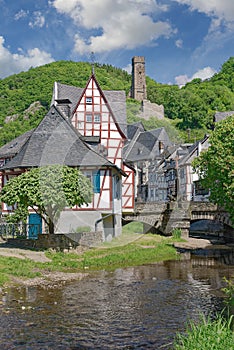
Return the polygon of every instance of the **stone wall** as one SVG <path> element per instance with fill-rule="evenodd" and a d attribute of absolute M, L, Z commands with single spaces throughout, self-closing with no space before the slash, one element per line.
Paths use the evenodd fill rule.
<path fill-rule="evenodd" d="M 8 243 L 14 246 L 24 248 L 47 249 L 53 249 L 57 251 L 71 250 L 80 247 L 91 247 L 96 246 L 103 242 L 103 235 L 102 231 L 97 231 L 95 232 L 88 232 L 65 234 L 56 234 L 52 235 L 48 234 L 40 234 L 37 239 L 16 239 L 18 238 L 12 239 L 8 239 Z"/>
<path fill-rule="evenodd" d="M 149 120 L 150 117 L 155 117 L 158 119 L 163 119 L 164 117 L 164 107 L 163 105 L 159 105 L 155 103 L 152 103 L 148 100 L 143 100 L 142 102 L 141 111 L 138 116 L 145 119 L 145 120 Z"/>

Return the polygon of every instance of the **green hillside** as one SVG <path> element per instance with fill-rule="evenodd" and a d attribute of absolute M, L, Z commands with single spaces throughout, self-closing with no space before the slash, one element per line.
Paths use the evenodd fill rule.
<path fill-rule="evenodd" d="M 175 120 L 178 128 L 182 130 L 191 129 L 203 129 L 210 128 L 216 111 L 234 111 L 234 57 L 231 57 L 228 61 L 224 63 L 220 71 L 208 80 L 195 79 L 181 88 L 176 85 L 168 85 L 158 84 L 154 81 L 150 79 L 147 80 L 147 87 L 148 99 L 152 102 L 157 101 L 158 104 L 163 104 L 165 109 L 165 115 L 170 119 Z"/>
<path fill-rule="evenodd" d="M 82 62 L 61 61 L 48 64 L 40 67 L 30 69 L 26 72 L 19 73 L 6 78 L 0 81 L 0 124 L 1 128 L 0 139 L 0 145 L 2 145 L 20 134 L 37 126 L 40 121 L 47 111 L 50 105 L 54 81 L 58 81 L 65 84 L 84 87 L 91 73 L 91 64 Z M 149 121 L 144 121 L 146 128 L 152 128 L 164 126 L 173 133 L 176 134 L 175 128 L 179 131 L 182 137 L 186 138 L 186 130 L 190 127 L 192 135 L 200 135 L 210 127 L 215 110 L 223 111 L 230 110 L 234 110 L 234 56 L 223 65 L 221 71 L 209 80 L 203 82 L 199 79 L 194 80 L 181 89 L 175 85 L 166 85 L 160 84 L 147 77 L 147 89 L 148 99 L 155 103 L 164 105 L 166 117 L 164 121 L 159 121 L 152 117 Z M 103 90 L 126 90 L 126 97 L 129 92 L 131 84 L 131 77 L 127 72 L 109 65 L 101 65 L 95 64 L 95 74 L 100 85 Z M 136 114 L 140 107 L 140 104 L 129 99 L 127 103 L 128 121 L 131 122 L 138 120 Z"/>

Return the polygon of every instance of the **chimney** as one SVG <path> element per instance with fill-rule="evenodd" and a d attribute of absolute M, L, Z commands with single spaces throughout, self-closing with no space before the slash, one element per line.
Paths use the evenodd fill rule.
<path fill-rule="evenodd" d="M 72 102 L 68 99 L 57 99 L 56 101 L 55 99 L 56 105 L 56 106 L 62 113 L 66 118 L 70 118 L 71 114 L 71 110 L 70 105 Z"/>

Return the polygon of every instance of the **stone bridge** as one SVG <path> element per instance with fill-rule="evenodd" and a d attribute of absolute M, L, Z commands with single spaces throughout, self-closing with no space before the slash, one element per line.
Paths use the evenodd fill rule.
<path fill-rule="evenodd" d="M 183 237 L 188 237 L 189 233 L 190 223 L 199 220 L 208 220 L 217 221 L 229 227 L 228 233 L 234 238 L 234 230 L 229 215 L 222 209 L 216 205 L 210 202 L 179 201 L 175 202 L 157 202 L 135 203 L 135 211 L 132 213 L 123 213 L 123 225 L 132 221 L 139 221 L 145 224 L 145 228 L 161 233 L 165 235 L 170 235 L 174 228 L 180 228 Z"/>

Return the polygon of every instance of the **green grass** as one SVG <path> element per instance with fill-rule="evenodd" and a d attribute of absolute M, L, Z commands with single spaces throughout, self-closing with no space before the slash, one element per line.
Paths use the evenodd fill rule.
<path fill-rule="evenodd" d="M 143 233 L 143 223 L 139 222 L 131 222 L 128 224 L 123 226 L 122 231 L 123 234 L 132 233 Z"/>
<path fill-rule="evenodd" d="M 49 251 L 46 252 L 46 256 L 51 259 L 52 262 L 40 263 L 27 259 L 20 259 L 12 257 L 0 257 L 0 286 L 11 280 L 11 276 L 22 278 L 33 278 L 42 275 L 44 270 L 50 271 L 77 272 L 97 270 L 103 269 L 110 270 L 121 267 L 135 266 L 144 264 L 157 262 L 165 260 L 171 260 L 178 259 L 179 256 L 172 244 L 175 239 L 152 234 L 142 234 L 125 232 L 120 236 L 115 238 L 109 243 L 103 243 L 101 246 L 87 250 L 81 254 L 74 253 L 68 253 Z"/>
<path fill-rule="evenodd" d="M 234 350 L 234 333 L 231 329 L 232 316 L 227 320 L 220 315 L 213 321 L 210 317 L 206 318 L 203 315 L 198 325 L 193 322 L 190 322 L 186 330 L 186 335 L 178 334 L 175 341 L 173 350 Z"/>
<path fill-rule="evenodd" d="M 64 271 L 68 269 L 73 269 L 82 270 L 87 269 L 91 270 L 104 269 L 114 269 L 120 267 L 134 266 L 166 260 L 178 259 L 180 257 L 171 243 L 175 240 L 172 238 L 167 238 L 151 234 L 144 235 L 131 233 L 123 233 L 120 237 L 114 238 L 112 242 L 103 244 L 102 246 L 85 251 L 82 255 L 77 255 L 73 253 L 62 253 L 48 252 L 46 256 L 52 259 L 52 263 L 48 263 L 47 268 L 56 269 Z"/>
<path fill-rule="evenodd" d="M 33 278 L 41 275 L 40 272 L 34 270 L 37 268 L 41 267 L 41 264 L 33 262 L 32 260 L 26 259 L 21 259 L 12 257 L 8 257 L 0 256 L 0 285 L 2 285 L 9 281 L 11 276 L 23 278 Z"/>

